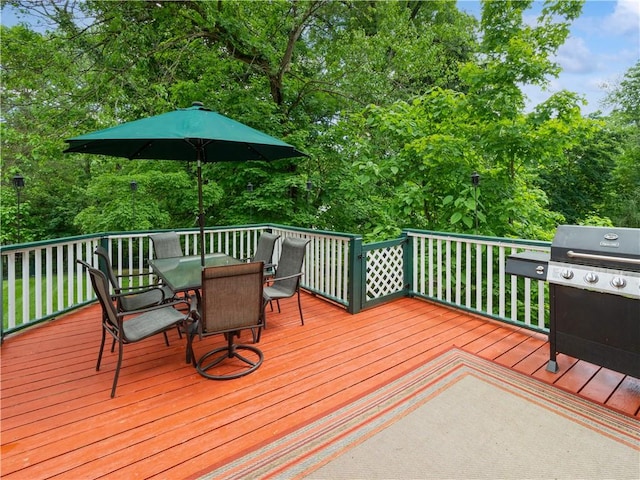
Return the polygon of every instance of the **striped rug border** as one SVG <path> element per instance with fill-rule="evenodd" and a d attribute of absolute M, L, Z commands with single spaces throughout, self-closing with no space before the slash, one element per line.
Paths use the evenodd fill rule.
<path fill-rule="evenodd" d="M 612 439 L 640 451 L 640 422 L 632 418 L 487 360 L 454 348 L 400 378 L 324 417 L 201 477 L 204 480 L 219 478 L 231 479 L 300 478 L 309 474 L 421 406 L 466 376 L 473 375 L 502 389 L 550 410 Z"/>

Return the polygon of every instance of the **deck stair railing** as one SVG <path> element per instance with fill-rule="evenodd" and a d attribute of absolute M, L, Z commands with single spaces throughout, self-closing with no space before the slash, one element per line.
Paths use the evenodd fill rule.
<path fill-rule="evenodd" d="M 524 250 L 549 251 L 549 243 L 408 230 L 398 239 L 364 245 L 361 237 L 356 235 L 267 224 L 210 228 L 205 231 L 207 252 L 224 252 L 237 258 L 247 258 L 252 255 L 261 232 L 267 230 L 280 235 L 282 239 L 288 236 L 309 238 L 302 282 L 304 289 L 345 307 L 353 313 L 400 296 L 418 296 L 540 331 L 546 331 L 548 319 L 548 289 L 545 283 L 506 275 L 504 269 L 506 258 L 510 253 Z M 121 232 L 90 235 L 1 247 L 0 276 L 3 280 L 3 288 L 0 293 L 2 336 L 55 317 L 95 300 L 89 278 L 75 260 L 81 259 L 99 267 L 93 252 L 99 244 L 107 248 L 115 271 L 120 275 L 127 275 L 131 284 L 138 282 L 138 272 L 148 272 L 148 260 L 153 258 L 153 246 L 148 237 L 151 232 Z M 199 232 L 195 229 L 177 230 L 186 256 L 199 254 Z M 148 283 L 155 279 L 150 271 L 141 282 Z M 280 243 L 276 243 L 274 260 L 280 256 Z"/>

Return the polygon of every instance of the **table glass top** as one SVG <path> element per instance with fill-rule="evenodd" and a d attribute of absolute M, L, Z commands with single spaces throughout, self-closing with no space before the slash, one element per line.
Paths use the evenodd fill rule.
<path fill-rule="evenodd" d="M 159 259 L 150 260 L 149 265 L 158 276 L 174 291 L 197 289 L 201 287 L 201 258 L 198 254 L 197 256 L 187 256 Z M 223 253 L 215 253 L 205 255 L 205 266 L 209 267 L 214 266 L 219 266 L 243 263 L 242 261 Z"/>

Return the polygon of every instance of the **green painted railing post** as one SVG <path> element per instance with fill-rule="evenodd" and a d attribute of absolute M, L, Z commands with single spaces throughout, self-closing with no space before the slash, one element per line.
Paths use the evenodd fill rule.
<path fill-rule="evenodd" d="M 410 296 L 414 288 L 412 284 L 413 280 L 413 271 L 414 267 L 413 258 L 413 243 L 412 238 L 409 237 L 408 232 L 402 232 L 401 237 L 404 241 L 403 250 L 403 274 L 404 296 Z"/>
<path fill-rule="evenodd" d="M 348 276 L 348 312 L 354 314 L 362 310 L 364 302 L 363 296 L 364 292 L 365 272 L 362 245 L 362 237 L 356 237 L 350 240 L 349 247 L 349 254 L 350 262 Z"/>
<path fill-rule="evenodd" d="M 4 289 L 3 287 L 0 291 L 0 344 L 3 344 L 4 336 L 4 299 L 3 295 Z M 4 261 L 0 260 L 0 278 L 4 284 L 4 273 L 3 269 Z"/>

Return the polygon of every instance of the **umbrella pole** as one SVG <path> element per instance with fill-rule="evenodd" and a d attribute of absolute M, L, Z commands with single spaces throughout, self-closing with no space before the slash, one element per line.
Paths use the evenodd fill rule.
<path fill-rule="evenodd" d="M 198 189 L 199 211 L 198 219 L 200 231 L 200 245 L 201 267 L 204 268 L 205 264 L 205 246 L 204 223 L 204 214 L 203 203 L 202 184 L 201 161 L 201 152 L 198 148 L 197 172 L 198 182 Z"/>

